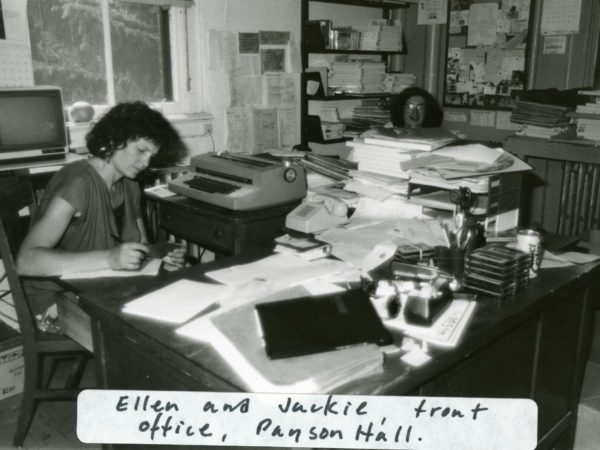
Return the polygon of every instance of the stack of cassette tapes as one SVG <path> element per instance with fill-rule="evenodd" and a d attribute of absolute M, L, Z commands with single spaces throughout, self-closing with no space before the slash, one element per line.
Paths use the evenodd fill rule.
<path fill-rule="evenodd" d="M 517 249 L 497 245 L 488 246 L 475 250 L 465 258 L 464 286 L 474 291 L 486 294 L 495 298 L 502 299 L 510 297 L 525 289 L 528 285 L 529 277 L 530 260 L 529 255 Z"/>
<path fill-rule="evenodd" d="M 415 264 L 421 262 L 428 262 L 434 255 L 434 249 L 430 245 L 420 242 L 416 243 L 407 243 L 398 245 L 394 258 L 395 261 L 405 262 Z"/>

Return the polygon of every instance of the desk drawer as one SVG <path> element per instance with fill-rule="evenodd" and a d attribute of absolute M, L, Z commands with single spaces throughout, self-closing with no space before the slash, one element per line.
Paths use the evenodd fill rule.
<path fill-rule="evenodd" d="M 217 220 L 205 217 L 200 217 L 196 214 L 160 204 L 159 209 L 159 226 L 165 229 L 170 233 L 182 238 L 193 242 L 212 251 L 223 252 L 229 254 L 234 254 L 236 248 L 234 226 Z"/>

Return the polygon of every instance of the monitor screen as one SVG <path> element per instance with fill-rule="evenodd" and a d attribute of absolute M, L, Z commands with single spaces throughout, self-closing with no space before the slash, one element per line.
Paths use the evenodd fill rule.
<path fill-rule="evenodd" d="M 0 89 L 0 160 L 5 162 L 17 159 L 32 158 L 42 158 L 65 155 L 67 149 L 67 137 L 63 112 L 62 97 L 60 88 L 50 87 L 31 87 L 27 88 Z"/>

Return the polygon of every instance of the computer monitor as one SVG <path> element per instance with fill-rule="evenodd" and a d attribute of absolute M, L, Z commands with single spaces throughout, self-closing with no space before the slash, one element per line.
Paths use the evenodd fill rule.
<path fill-rule="evenodd" d="M 67 134 L 63 111 L 62 94 L 60 87 L 44 86 L 11 88 L 0 88 L 0 166 L 48 160 L 64 159 L 68 150 Z"/>

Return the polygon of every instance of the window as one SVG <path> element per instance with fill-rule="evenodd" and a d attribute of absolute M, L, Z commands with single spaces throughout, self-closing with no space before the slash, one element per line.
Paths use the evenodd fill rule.
<path fill-rule="evenodd" d="M 35 84 L 40 85 L 57 85 L 62 87 L 65 106 L 81 100 L 97 105 L 113 104 L 120 101 L 141 100 L 156 104 L 167 105 L 165 112 L 183 112 L 183 105 L 172 107 L 180 103 L 186 92 L 177 92 L 178 81 L 172 54 L 172 49 L 186 44 L 185 34 L 171 32 L 178 20 L 185 24 L 184 10 L 180 8 L 166 8 L 158 5 L 125 2 L 114 0 L 28 0 L 28 13 Z"/>

